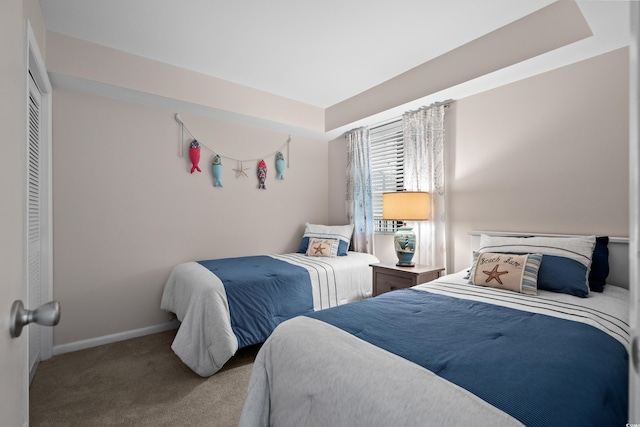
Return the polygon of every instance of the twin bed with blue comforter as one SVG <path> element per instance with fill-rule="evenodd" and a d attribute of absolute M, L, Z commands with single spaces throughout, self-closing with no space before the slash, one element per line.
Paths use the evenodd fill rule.
<path fill-rule="evenodd" d="M 435 281 L 328 310 L 306 314 L 280 324 L 257 355 L 241 420 L 242 426 L 265 426 L 332 425 L 339 426 L 438 425 L 617 426 L 627 423 L 628 399 L 628 297 L 628 290 L 610 283 L 597 283 L 602 260 L 593 260 L 607 250 L 593 238 L 575 241 L 561 250 L 547 248 L 547 241 L 521 240 L 515 245 L 505 240 L 488 239 L 473 258 L 480 259 L 484 250 L 487 262 L 499 259 L 514 264 L 514 255 L 526 252 L 522 247 L 533 243 L 546 271 L 540 277 L 535 292 L 506 290 L 506 283 L 489 282 L 475 283 L 469 270 L 445 276 Z M 507 271 L 503 264 L 494 269 L 477 263 L 483 278 L 496 278 L 495 272 Z M 584 280 L 568 287 L 587 287 L 586 295 L 578 296 L 584 289 L 568 289 L 566 280 L 573 281 L 580 271 Z M 499 258 L 495 252 L 498 246 L 505 250 Z M 581 263 L 583 254 L 590 258 Z"/>
<path fill-rule="evenodd" d="M 181 323 L 171 347 L 184 363 L 201 376 L 213 375 L 241 348 L 264 342 L 276 326 L 286 319 L 370 297 L 372 290 L 371 264 L 379 261 L 370 254 L 346 251 L 344 256 L 322 257 L 308 256 L 303 253 L 241 257 L 182 263 L 174 267 L 165 286 L 161 303 L 162 309 L 175 314 Z"/>

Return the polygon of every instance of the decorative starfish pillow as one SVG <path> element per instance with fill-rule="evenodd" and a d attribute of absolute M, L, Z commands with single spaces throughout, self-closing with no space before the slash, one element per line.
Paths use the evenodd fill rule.
<path fill-rule="evenodd" d="M 301 243 L 297 252 L 307 254 L 311 237 L 312 238 L 337 239 L 338 243 L 338 256 L 346 256 L 348 252 L 349 247 L 354 228 L 353 224 L 344 225 L 338 226 L 334 225 L 332 226 L 306 223 L 304 234 Z"/>
<path fill-rule="evenodd" d="M 530 295 L 537 295 L 537 282 L 538 272 L 542 258 L 542 254 L 528 254 L 520 255 L 497 253 L 482 253 L 474 252 L 474 261 L 470 273 L 469 280 L 470 284 L 508 290 Z"/>
<path fill-rule="evenodd" d="M 306 254 L 307 256 L 320 257 L 336 257 L 338 250 L 338 239 L 329 239 L 311 238 L 308 247 Z"/>

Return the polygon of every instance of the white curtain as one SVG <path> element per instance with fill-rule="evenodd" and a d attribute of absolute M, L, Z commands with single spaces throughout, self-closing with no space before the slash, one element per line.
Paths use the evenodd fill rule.
<path fill-rule="evenodd" d="M 373 254 L 373 235 L 374 229 L 372 199 L 371 174 L 370 147 L 369 132 L 368 128 L 360 128 L 349 132 L 346 136 L 348 141 L 347 150 L 347 198 L 346 205 L 347 217 L 350 223 L 354 224 L 353 245 L 352 250 Z"/>
<path fill-rule="evenodd" d="M 428 265 L 446 267 L 446 231 L 444 149 L 445 138 L 444 125 L 445 107 L 441 105 L 422 108 L 418 110 L 408 112 L 403 115 L 404 159 L 404 181 L 405 189 L 409 191 L 426 191 L 430 193 L 431 199 L 431 206 L 430 219 L 426 221 L 408 223 L 415 229 L 417 240 L 417 245 L 414 262 Z"/>

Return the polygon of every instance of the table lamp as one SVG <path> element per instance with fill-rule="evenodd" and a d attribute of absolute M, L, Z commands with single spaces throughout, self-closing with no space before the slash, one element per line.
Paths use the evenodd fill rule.
<path fill-rule="evenodd" d="M 430 205 L 430 196 L 428 192 L 412 191 L 395 192 L 383 193 L 383 220 L 390 220 L 403 221 L 403 226 L 398 229 L 394 236 L 394 246 L 398 259 L 397 266 L 411 267 L 416 266 L 412 261 L 415 252 L 416 240 L 416 236 L 412 228 L 406 225 L 406 221 L 421 221 L 429 219 Z"/>

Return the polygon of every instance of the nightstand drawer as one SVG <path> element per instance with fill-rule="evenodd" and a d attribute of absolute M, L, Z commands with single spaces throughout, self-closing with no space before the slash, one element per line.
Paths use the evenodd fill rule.
<path fill-rule="evenodd" d="M 371 264 L 373 277 L 373 296 L 377 295 L 398 289 L 402 289 L 411 287 L 437 279 L 445 268 L 425 265 L 416 265 L 412 267 L 401 267 L 394 265 L 378 263 L 376 264 Z"/>
<path fill-rule="evenodd" d="M 407 288 L 413 286 L 413 280 L 410 278 L 405 278 L 378 272 L 376 275 L 375 282 L 376 288 L 374 291 L 375 295 L 377 295 L 394 290 L 399 289 Z"/>

